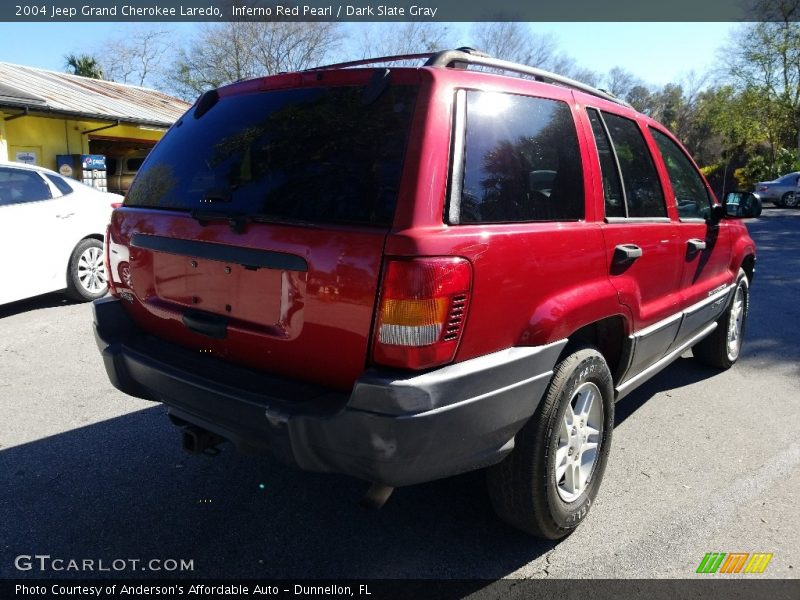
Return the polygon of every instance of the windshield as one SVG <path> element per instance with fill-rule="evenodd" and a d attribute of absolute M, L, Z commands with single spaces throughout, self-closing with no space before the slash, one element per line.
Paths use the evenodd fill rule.
<path fill-rule="evenodd" d="M 417 87 L 391 86 L 371 103 L 364 103 L 364 87 L 312 88 L 273 91 L 222 98 L 198 119 L 189 111 L 148 156 L 126 199 L 126 206 L 192 211 L 203 210 L 233 214 L 328 223 L 349 223 L 387 225 L 392 221 Z"/>

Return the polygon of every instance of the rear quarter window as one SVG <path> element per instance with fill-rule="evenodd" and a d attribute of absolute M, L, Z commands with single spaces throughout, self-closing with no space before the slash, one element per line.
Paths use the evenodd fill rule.
<path fill-rule="evenodd" d="M 579 148 L 574 121 L 568 105 L 562 101 L 491 92 L 467 91 L 466 96 L 466 112 L 463 172 L 458 219 L 460 223 L 484 223 L 577 220 L 584 218 L 584 200 L 583 179 Z"/>

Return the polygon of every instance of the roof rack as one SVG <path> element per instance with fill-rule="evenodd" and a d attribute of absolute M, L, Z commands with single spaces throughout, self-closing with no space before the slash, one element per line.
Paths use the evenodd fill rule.
<path fill-rule="evenodd" d="M 327 69 L 347 68 L 352 67 L 379 63 L 394 62 L 399 62 L 407 60 L 424 59 L 428 59 L 432 56 L 430 52 L 425 53 L 409 54 L 370 58 L 353 61 L 337 63 L 307 69 L 307 71 L 313 71 Z"/>
<path fill-rule="evenodd" d="M 427 59 L 423 66 L 466 69 L 469 65 L 487 67 L 498 70 L 533 76 L 538 81 L 566 86 L 615 103 L 630 107 L 630 104 L 610 93 L 572 79 L 535 67 L 491 57 L 482 51 L 467 47 L 456 48 L 432 53 L 424 53 L 379 57 L 315 67 L 309 71 L 327 69 L 346 68 L 380 63 L 397 62 L 419 59 Z"/>

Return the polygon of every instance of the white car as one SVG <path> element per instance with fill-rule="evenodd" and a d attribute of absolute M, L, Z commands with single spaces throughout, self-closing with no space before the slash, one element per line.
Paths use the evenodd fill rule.
<path fill-rule="evenodd" d="M 86 301 L 102 297 L 107 289 L 103 250 L 103 240 L 113 207 L 122 202 L 122 196 L 102 192 L 44 168 L 11 162 L 0 162 L 0 305 L 49 292 L 64 290 L 71 299 Z"/>

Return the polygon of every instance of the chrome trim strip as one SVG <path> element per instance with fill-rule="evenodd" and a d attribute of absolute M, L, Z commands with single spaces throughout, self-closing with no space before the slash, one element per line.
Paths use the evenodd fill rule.
<path fill-rule="evenodd" d="M 712 303 L 729 294 L 731 290 L 736 286 L 732 284 L 723 288 L 704 299 L 690 306 L 683 310 L 684 313 L 689 314 L 696 312 L 707 305 Z"/>
<path fill-rule="evenodd" d="M 668 217 L 605 217 L 605 222 L 608 224 L 655 223 L 672 223 L 671 219 Z"/>
<path fill-rule="evenodd" d="M 699 333 L 646 369 L 620 385 L 616 389 L 617 395 L 616 400 L 620 399 L 629 393 L 639 385 L 662 370 L 681 355 L 684 351 L 691 347 L 711 333 L 717 326 L 717 321 L 711 323 Z"/>
<path fill-rule="evenodd" d="M 683 311 L 676 313 L 641 330 L 633 333 L 631 337 L 636 338 L 643 338 L 672 324 L 676 321 L 680 320 L 683 316 Z"/>
<path fill-rule="evenodd" d="M 630 335 L 629 338 L 641 338 L 651 334 L 673 323 L 672 322 L 681 318 L 686 314 L 692 314 L 703 308 L 707 305 L 713 303 L 729 293 L 735 286 L 731 284 L 714 293 L 710 296 L 668 317 Z"/>

